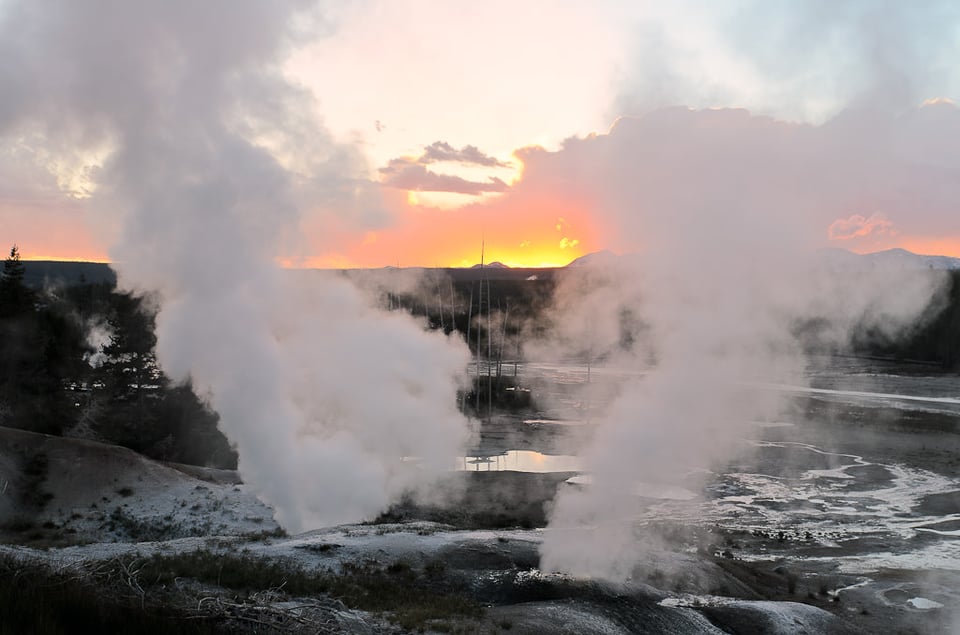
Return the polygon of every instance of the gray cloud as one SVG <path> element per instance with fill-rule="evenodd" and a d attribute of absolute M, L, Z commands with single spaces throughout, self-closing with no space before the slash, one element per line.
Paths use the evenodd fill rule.
<path fill-rule="evenodd" d="M 684 105 L 699 107 L 743 104 L 756 111 L 805 120 L 810 115 L 829 116 L 848 106 L 866 106 L 899 112 L 933 96 L 960 96 L 960 82 L 955 71 L 955 61 L 960 55 L 960 6 L 948 0 L 930 0 L 923 2 L 878 2 L 871 0 L 793 2 L 789 0 L 748 0 L 722 4 L 699 2 L 687 3 L 687 12 L 670 20 L 646 20 L 636 26 L 635 48 L 624 68 L 620 93 L 614 105 L 614 114 L 641 113 L 665 106 Z M 688 15 L 708 15 L 691 28 L 708 28 L 707 33 L 690 41 Z M 723 56 L 727 72 L 713 74 L 704 69 L 704 55 L 709 61 Z"/>
<path fill-rule="evenodd" d="M 488 192 L 505 192 L 509 187 L 505 182 L 498 178 L 491 176 L 487 182 L 473 181 L 452 175 L 438 174 L 428 170 L 425 166 L 414 163 L 405 163 L 394 160 L 382 184 L 391 187 L 409 190 L 435 192 L 446 192 L 473 195 L 477 195 Z"/>
<path fill-rule="evenodd" d="M 510 167 L 510 165 L 495 158 L 481 152 L 476 146 L 468 145 L 458 149 L 443 141 L 437 141 L 426 147 L 418 162 L 424 164 L 439 162 L 455 162 L 486 167 Z"/>
<path fill-rule="evenodd" d="M 424 152 L 418 157 L 400 157 L 392 160 L 378 171 L 385 177 L 381 183 L 389 187 L 419 191 L 436 192 L 444 192 L 474 195 L 490 192 L 503 192 L 510 188 L 502 179 L 492 176 L 485 182 L 475 181 L 452 175 L 439 174 L 430 170 L 425 166 L 438 163 L 450 163 L 491 168 L 506 168 L 510 165 L 483 153 L 476 146 L 468 145 L 458 149 L 443 141 L 437 141 L 425 147 Z"/>

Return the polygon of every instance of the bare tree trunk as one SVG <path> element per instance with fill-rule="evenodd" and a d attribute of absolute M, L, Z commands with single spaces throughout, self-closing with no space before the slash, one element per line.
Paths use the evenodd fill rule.
<path fill-rule="evenodd" d="M 473 292 L 473 287 L 471 286 L 469 303 L 468 310 L 468 321 L 466 329 L 466 340 L 469 349 L 471 341 L 471 332 L 472 314 Z"/>
<path fill-rule="evenodd" d="M 492 316 L 491 295 L 489 281 L 487 279 L 487 298 L 488 302 L 487 331 L 487 361 L 488 395 L 488 421 L 492 413 L 492 378 L 490 365 L 492 360 Z"/>
<path fill-rule="evenodd" d="M 443 307 L 442 292 L 441 287 L 438 283 L 437 290 L 437 294 L 438 304 L 440 315 L 440 324 L 442 332 L 446 333 Z"/>
<path fill-rule="evenodd" d="M 480 332 L 480 325 L 482 322 L 482 309 L 483 287 L 483 282 L 481 278 L 479 287 L 478 310 L 477 344 L 476 357 L 476 383 L 475 408 L 479 416 L 480 392 L 480 353 L 481 349 Z"/>
<path fill-rule="evenodd" d="M 466 342 L 469 350 L 471 339 L 472 308 L 473 298 L 473 288 L 471 285 L 470 293 L 470 297 L 468 309 L 468 318 L 466 332 Z M 466 395 L 464 395 L 463 411 L 465 411 L 466 401 Z"/>
<path fill-rule="evenodd" d="M 457 329 L 457 322 L 456 313 L 458 306 L 457 297 L 454 288 L 452 279 L 449 279 L 450 292 L 451 320 L 452 327 L 451 330 L 455 332 Z"/>
<path fill-rule="evenodd" d="M 504 347 L 507 325 L 509 318 L 509 305 L 507 303 L 500 331 L 500 336 L 497 367 L 497 372 L 498 384 L 499 386 L 499 380 L 502 375 L 502 368 Z"/>
<path fill-rule="evenodd" d="M 516 348 L 515 352 L 514 371 L 513 376 L 517 378 L 518 372 L 518 365 L 521 354 L 521 338 L 523 334 L 523 322 L 518 318 L 518 327 L 515 336 Z"/>

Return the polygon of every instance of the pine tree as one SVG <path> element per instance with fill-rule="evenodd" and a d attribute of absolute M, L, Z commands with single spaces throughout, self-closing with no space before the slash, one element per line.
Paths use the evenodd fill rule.
<path fill-rule="evenodd" d="M 25 266 L 21 260 L 18 246 L 15 244 L 11 249 L 9 257 L 4 261 L 3 271 L 0 275 L 0 317 L 8 317 L 18 315 L 30 309 L 32 305 L 30 292 L 24 284 Z"/>
<path fill-rule="evenodd" d="M 17 281 L 22 283 L 25 273 L 25 267 L 21 261 L 18 245 L 14 244 L 11 249 L 9 257 L 5 260 L 3 274 L 3 278 Z"/>

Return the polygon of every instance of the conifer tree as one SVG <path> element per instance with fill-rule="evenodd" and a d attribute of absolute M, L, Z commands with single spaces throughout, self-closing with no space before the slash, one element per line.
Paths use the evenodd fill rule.
<path fill-rule="evenodd" d="M 24 284 L 25 266 L 21 260 L 18 246 L 15 244 L 11 249 L 9 256 L 5 259 L 3 269 L 0 275 L 0 317 L 8 317 L 20 314 L 28 310 L 31 306 L 31 294 Z"/>

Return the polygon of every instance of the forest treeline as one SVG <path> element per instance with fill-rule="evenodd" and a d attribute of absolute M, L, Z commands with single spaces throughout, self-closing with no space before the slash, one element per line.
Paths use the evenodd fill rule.
<path fill-rule="evenodd" d="M 159 460 L 229 468 L 236 466 L 236 455 L 217 427 L 217 415 L 204 405 L 189 385 L 175 385 L 159 370 L 155 357 L 154 315 L 145 299 L 117 291 L 110 282 L 87 283 L 84 279 L 70 285 L 36 290 L 24 284 L 25 269 L 15 246 L 6 259 L 0 277 L 0 425 L 60 436 L 71 436 L 123 445 Z"/>
<path fill-rule="evenodd" d="M 237 456 L 217 427 L 218 418 L 195 393 L 191 386 L 175 384 L 160 371 L 155 358 L 154 312 L 148 299 L 118 291 L 112 281 L 87 282 L 82 276 L 70 284 L 41 288 L 25 284 L 25 267 L 15 246 L 4 262 L 0 282 L 0 425 L 56 435 L 93 439 L 122 445 L 159 460 L 232 468 Z M 482 377 L 478 370 L 474 388 L 499 384 L 501 369 L 521 358 L 521 339 L 535 334 L 549 306 L 559 273 L 549 275 L 493 279 L 440 277 L 432 287 L 412 293 L 384 293 L 383 308 L 406 311 L 424 318 L 430 328 L 458 333 L 467 340 L 476 359 L 488 360 Z M 870 332 L 857 333 L 849 351 L 831 351 L 926 362 L 950 371 L 960 370 L 960 271 L 954 271 L 943 310 L 896 342 Z M 483 401 L 471 398 L 460 401 L 464 409 Z"/>
<path fill-rule="evenodd" d="M 893 358 L 897 360 L 930 363 L 948 371 L 960 371 L 960 270 L 951 270 L 949 278 L 949 286 L 945 288 L 942 310 L 925 316 L 906 333 L 896 338 L 890 338 L 871 330 L 862 330 L 855 334 L 851 346 L 853 353 Z"/>

